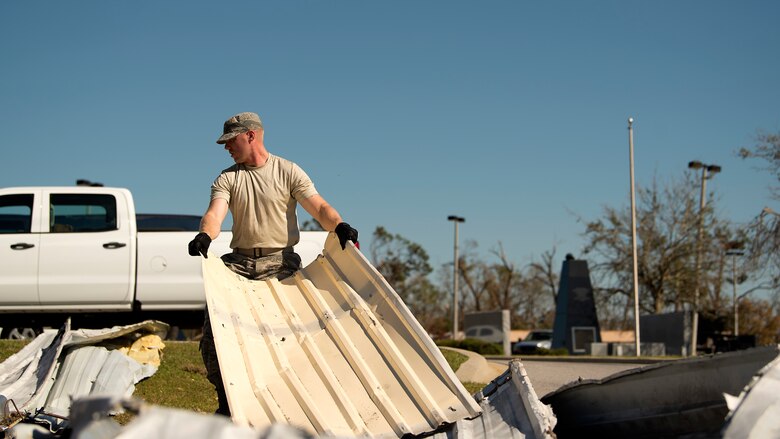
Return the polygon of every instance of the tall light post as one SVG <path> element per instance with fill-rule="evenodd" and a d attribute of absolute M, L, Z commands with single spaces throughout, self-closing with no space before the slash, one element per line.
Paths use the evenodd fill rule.
<path fill-rule="evenodd" d="M 737 280 L 736 257 L 744 255 L 744 252 L 741 248 L 741 243 L 737 242 L 733 242 L 728 244 L 728 248 L 726 252 L 726 256 L 732 256 L 732 275 L 733 297 L 734 328 L 734 336 L 739 336 L 738 300 L 737 291 Z"/>
<path fill-rule="evenodd" d="M 688 168 L 696 170 L 701 169 L 701 181 L 700 204 L 698 223 L 697 249 L 695 257 L 695 273 L 694 296 L 693 331 L 692 338 L 691 355 L 696 355 L 697 347 L 698 319 L 700 288 L 700 267 L 703 236 L 703 215 L 706 202 L 706 181 L 722 170 L 720 166 L 712 164 L 707 164 L 697 161 L 692 161 L 688 163 Z"/>
<path fill-rule="evenodd" d="M 632 129 L 633 118 L 628 118 L 630 169 L 631 212 L 632 216 L 631 220 L 632 232 L 633 283 L 634 295 L 635 333 L 635 342 L 636 356 L 641 356 L 640 347 L 639 310 L 638 274 L 636 227 L 635 187 L 634 168 L 633 127 Z"/>
<path fill-rule="evenodd" d="M 458 233 L 458 224 L 465 222 L 465 218 L 454 215 L 450 215 L 447 219 L 454 222 L 454 261 L 453 284 L 453 315 L 452 336 L 453 340 L 457 339 L 458 329 L 458 240 L 459 242 Z"/>

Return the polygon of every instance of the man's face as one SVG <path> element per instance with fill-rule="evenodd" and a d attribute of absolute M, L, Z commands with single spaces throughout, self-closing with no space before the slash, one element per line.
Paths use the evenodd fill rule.
<path fill-rule="evenodd" d="M 237 164 L 244 163 L 249 158 L 251 149 L 249 139 L 250 133 L 249 131 L 240 134 L 229 140 L 225 144 L 225 148 Z"/>

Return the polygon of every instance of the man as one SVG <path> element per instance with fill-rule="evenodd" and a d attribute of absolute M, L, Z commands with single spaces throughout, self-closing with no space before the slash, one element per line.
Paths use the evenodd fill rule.
<path fill-rule="evenodd" d="M 220 257 L 229 269 L 250 279 L 261 280 L 273 277 L 280 279 L 286 278 L 301 268 L 301 258 L 292 250 L 300 236 L 295 205 L 300 205 L 327 230 L 336 232 L 343 250 L 348 240 L 358 243 L 358 232 L 342 220 L 338 212 L 318 194 L 311 180 L 298 165 L 268 152 L 263 143 L 264 130 L 259 115 L 249 112 L 234 115 L 224 123 L 223 134 L 216 142 L 224 145 L 236 164 L 221 172 L 211 187 L 211 201 L 201 221 L 200 232 L 189 244 L 189 255 L 207 257 L 209 245 L 219 235 L 222 224 L 229 209 L 233 219 L 231 247 L 234 251 Z M 216 413 L 230 416 L 229 409 L 220 371 L 207 309 L 200 347 L 208 378 L 217 391 L 219 406 Z"/>

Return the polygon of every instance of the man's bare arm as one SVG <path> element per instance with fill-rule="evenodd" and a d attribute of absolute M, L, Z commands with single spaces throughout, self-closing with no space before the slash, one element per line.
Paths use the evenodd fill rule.
<path fill-rule="evenodd" d="M 301 206 L 315 219 L 320 223 L 325 230 L 330 231 L 334 231 L 337 225 L 343 221 L 339 213 L 331 206 L 318 194 L 317 194 L 305 199 L 300 202 Z"/>
<path fill-rule="evenodd" d="M 226 200 L 221 198 L 216 198 L 211 201 L 207 210 L 201 220 L 200 227 L 200 231 L 207 233 L 212 240 L 217 238 L 220 232 L 222 224 L 228 212 L 228 204 Z"/>

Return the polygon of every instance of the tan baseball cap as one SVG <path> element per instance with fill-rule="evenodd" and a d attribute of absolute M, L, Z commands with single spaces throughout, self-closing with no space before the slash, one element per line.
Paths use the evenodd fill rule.
<path fill-rule="evenodd" d="M 262 130 L 263 128 L 262 122 L 257 114 L 252 112 L 242 112 L 231 117 L 224 123 L 223 134 L 217 139 L 216 143 L 223 144 L 240 134 L 250 130 Z"/>

